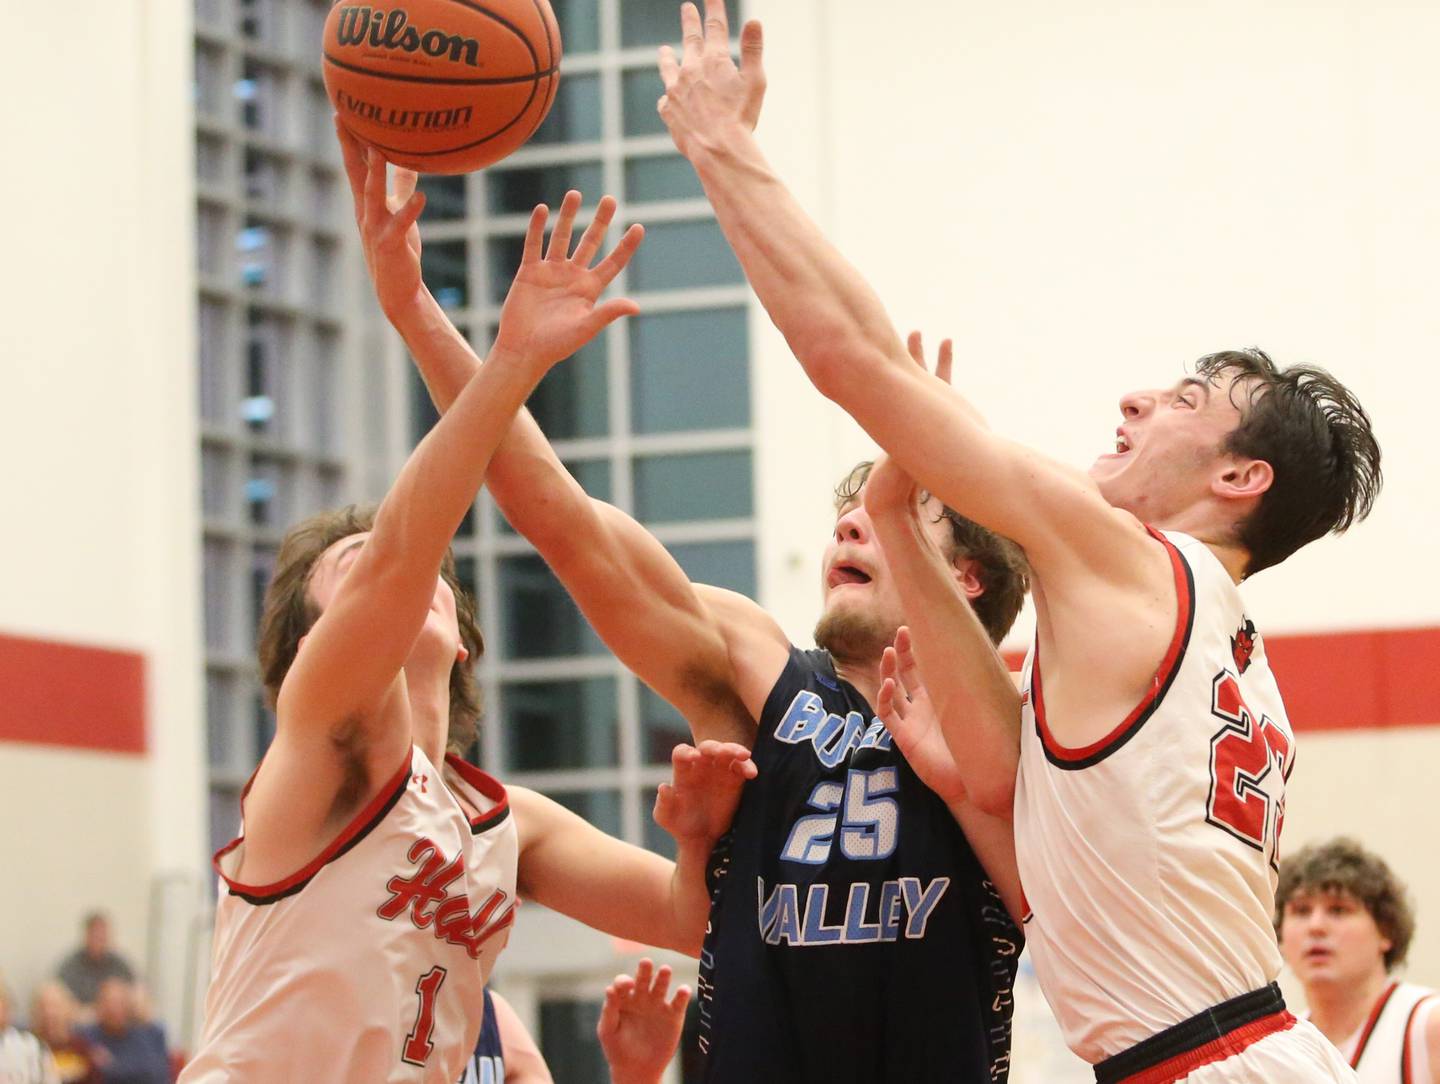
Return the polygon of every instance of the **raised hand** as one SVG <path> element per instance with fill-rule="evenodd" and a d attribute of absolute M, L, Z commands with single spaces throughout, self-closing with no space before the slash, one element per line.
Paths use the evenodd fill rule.
<path fill-rule="evenodd" d="M 653 819 L 681 844 L 695 841 L 710 846 L 727 831 L 734 816 L 745 781 L 756 777 L 757 771 L 749 750 L 741 745 L 710 740 L 701 742 L 697 748 L 685 744 L 677 745 L 672 752 L 673 781 L 658 787 Z"/>
<path fill-rule="evenodd" d="M 426 201 L 423 193 L 416 191 L 417 176 L 413 171 L 396 168 L 394 190 L 387 190 L 387 164 L 380 153 L 360 142 L 336 118 L 335 125 L 353 201 L 355 220 L 361 237 L 365 260 L 383 312 L 393 321 L 429 297 L 421 277 L 421 244 L 417 221 Z"/>
<path fill-rule="evenodd" d="M 882 685 L 877 698 L 876 711 L 910 765 L 925 784 L 952 807 L 965 799 L 966 792 L 961 774 L 941 732 L 938 715 L 921 679 L 914 655 L 909 628 L 902 626 L 897 632 L 894 645 L 885 649 L 881 667 Z"/>
<path fill-rule="evenodd" d="M 763 35 L 759 21 L 747 21 L 741 32 L 741 64 L 737 67 L 731 57 L 728 20 L 724 0 L 705 0 L 704 24 L 695 3 L 687 2 L 681 7 L 682 59 L 678 60 L 672 47 L 663 45 L 659 53 L 659 69 L 665 91 L 657 106 L 678 149 L 689 158 L 729 125 L 737 124 L 752 131 L 758 122 L 766 85 L 763 63 Z"/>
<path fill-rule="evenodd" d="M 685 1013 L 691 994 L 688 987 L 680 986 L 672 999 L 667 1000 L 672 968 L 663 965 L 656 970 L 650 959 L 641 959 L 634 977 L 620 974 L 608 987 L 596 1033 L 611 1070 L 612 1084 L 659 1084 L 679 1042 Z"/>
<path fill-rule="evenodd" d="M 571 255 L 570 248 L 575 219 L 583 200 L 579 192 L 569 191 L 564 199 L 547 249 L 542 256 L 542 244 L 549 211 L 543 204 L 532 212 L 525 241 L 522 261 L 503 306 L 495 348 L 554 363 L 574 353 L 614 320 L 640 312 L 633 299 L 612 299 L 599 303 L 599 296 L 630 260 L 643 239 L 644 227 L 633 224 L 615 247 L 600 263 L 590 266 L 600 251 L 616 210 L 616 201 L 608 195 L 601 199 L 593 219 Z"/>

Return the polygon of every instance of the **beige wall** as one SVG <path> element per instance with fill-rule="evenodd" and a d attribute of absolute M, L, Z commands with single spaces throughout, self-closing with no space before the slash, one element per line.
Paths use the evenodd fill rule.
<path fill-rule="evenodd" d="M 197 875 L 203 858 L 201 654 L 198 557 L 197 442 L 194 415 L 190 5 L 182 0 L 127 0 L 68 8 L 60 28 L 55 10 L 36 4 L 9 14 L 4 74 L 6 167 L 0 174 L 7 219 L 0 357 L 5 413 L 0 439 L 8 511 L 0 551 L 0 629 L 17 634 L 126 649 L 147 659 L 149 757 L 94 754 L 0 744 L 0 867 L 6 886 L 6 939 L 0 963 L 22 993 L 77 941 L 80 914 L 95 905 L 113 909 L 120 944 L 134 957 L 142 953 L 148 888 L 154 873 L 178 867 Z"/>

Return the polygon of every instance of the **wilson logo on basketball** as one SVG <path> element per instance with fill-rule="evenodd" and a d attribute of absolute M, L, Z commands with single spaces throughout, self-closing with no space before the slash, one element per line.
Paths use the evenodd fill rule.
<path fill-rule="evenodd" d="M 391 877 L 386 885 L 391 896 L 376 909 L 380 918 L 393 921 L 407 914 L 414 926 L 420 929 L 433 928 L 437 939 L 465 948 L 472 958 L 478 958 L 484 942 L 512 925 L 515 905 L 504 890 L 496 889 L 476 911 L 471 914 L 467 896 L 463 890 L 451 896 L 448 888 L 464 874 L 463 854 L 448 861 L 436 843 L 422 837 L 410 846 L 406 858 L 420 867 L 409 877 Z"/>
<path fill-rule="evenodd" d="M 409 24 L 409 16 L 404 9 L 382 10 L 369 7 L 353 6 L 340 9 L 338 14 L 337 41 L 340 46 L 365 46 L 413 54 L 418 53 L 437 59 L 444 57 L 479 68 L 479 40 L 439 29 L 419 30 Z"/>

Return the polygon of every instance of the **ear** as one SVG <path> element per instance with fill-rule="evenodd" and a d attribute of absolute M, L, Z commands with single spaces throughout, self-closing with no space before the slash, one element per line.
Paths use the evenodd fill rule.
<path fill-rule="evenodd" d="M 984 588 L 979 576 L 979 563 L 975 559 L 957 555 L 953 563 L 957 581 L 966 598 L 972 600 L 983 594 Z"/>
<path fill-rule="evenodd" d="M 462 641 L 458 646 L 456 657 L 457 661 L 462 664 L 468 661 L 470 654 L 467 648 Z"/>
<path fill-rule="evenodd" d="M 1270 489 L 1274 481 L 1274 470 L 1268 462 L 1256 459 L 1226 459 L 1222 472 L 1211 483 L 1212 493 L 1222 499 L 1233 500 L 1257 499 Z"/>

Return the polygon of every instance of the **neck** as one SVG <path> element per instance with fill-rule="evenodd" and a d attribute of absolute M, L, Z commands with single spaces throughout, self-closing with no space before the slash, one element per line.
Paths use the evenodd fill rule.
<path fill-rule="evenodd" d="M 1201 504 L 1152 524 L 1156 529 L 1176 531 L 1190 535 L 1205 544 L 1223 565 L 1233 581 L 1238 584 L 1244 580 L 1250 554 L 1238 541 L 1234 510 L 1230 508 L 1216 509 L 1213 505 Z"/>
<path fill-rule="evenodd" d="M 447 749 L 449 728 L 449 667 L 445 669 L 443 675 L 425 675 L 412 672 L 412 667 L 406 667 L 407 694 L 411 716 L 412 740 L 436 766 L 440 765 Z"/>
<path fill-rule="evenodd" d="M 880 658 L 868 660 L 842 659 L 831 655 L 837 675 L 856 689 L 874 711 L 880 688 L 883 682 L 880 673 Z"/>
<path fill-rule="evenodd" d="M 1363 1025 L 1389 981 L 1389 976 L 1382 970 L 1377 969 L 1359 982 L 1353 983 L 1341 981 L 1315 983 L 1306 987 L 1305 993 L 1312 1021 L 1333 1044 L 1339 1045 L 1351 1038 Z"/>

